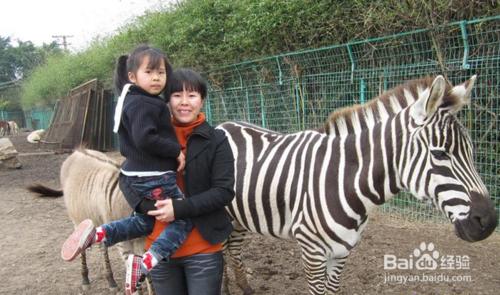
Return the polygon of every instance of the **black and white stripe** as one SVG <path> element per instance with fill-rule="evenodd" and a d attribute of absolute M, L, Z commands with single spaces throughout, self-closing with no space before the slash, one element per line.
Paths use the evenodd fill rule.
<path fill-rule="evenodd" d="M 481 239 L 489 236 L 490 229 L 478 234 L 479 229 L 468 226 L 473 202 L 487 202 L 488 193 L 474 167 L 471 140 L 454 115 L 468 99 L 475 78 L 453 88 L 440 76 L 434 78 L 414 81 L 362 106 L 345 109 L 330 116 L 325 133 L 306 131 L 290 134 L 281 134 L 246 123 L 226 122 L 217 127 L 226 132 L 235 158 L 236 197 L 228 210 L 235 220 L 236 229 L 227 244 L 237 272 L 242 272 L 241 245 L 244 230 L 278 238 L 296 239 L 301 247 L 304 266 L 311 294 L 334 293 L 339 287 L 339 278 L 348 255 L 358 242 L 372 208 L 383 203 L 402 190 L 410 191 L 419 199 L 428 198 L 458 226 L 469 230 L 469 236 L 458 236 L 467 240 Z M 240 287 L 249 288 L 244 275 L 236 275 Z M 488 210 L 484 212 L 474 211 L 484 220 L 495 214 Z M 478 201 L 472 195 L 482 196 Z"/>

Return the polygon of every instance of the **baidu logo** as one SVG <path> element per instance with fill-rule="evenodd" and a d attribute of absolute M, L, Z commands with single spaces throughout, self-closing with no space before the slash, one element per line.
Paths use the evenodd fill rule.
<path fill-rule="evenodd" d="M 414 249 L 413 254 L 416 260 L 415 263 L 415 268 L 419 270 L 433 270 L 437 269 L 438 265 L 439 252 L 435 248 L 433 243 L 426 244 L 425 242 L 422 242 L 419 248 Z"/>
<path fill-rule="evenodd" d="M 391 270 L 397 269 L 402 270 L 409 270 L 413 269 L 420 270 L 453 269 L 469 269 L 469 257 L 466 255 L 461 256 L 453 255 L 441 255 L 432 242 L 429 243 L 421 242 L 419 247 L 415 248 L 412 253 L 406 258 L 401 258 L 391 254 L 384 255 L 384 270 Z"/>
<path fill-rule="evenodd" d="M 461 282 L 472 282 L 471 275 L 461 273 L 461 274 L 446 272 L 438 272 L 442 270 L 470 270 L 470 264 L 469 255 L 443 255 L 438 251 L 433 243 L 421 242 L 419 246 L 413 250 L 411 254 L 406 257 L 397 257 L 396 255 L 388 254 L 384 255 L 384 270 L 417 270 L 422 272 L 418 274 L 405 272 L 404 274 L 399 274 L 392 272 L 386 272 L 384 275 L 384 283 L 398 284 L 417 283 Z"/>
<path fill-rule="evenodd" d="M 403 269 L 433 270 L 438 268 L 439 252 L 435 248 L 434 243 L 428 243 L 422 242 L 413 252 L 408 258 L 399 258 L 395 255 L 389 254 L 384 255 L 384 270 Z"/>

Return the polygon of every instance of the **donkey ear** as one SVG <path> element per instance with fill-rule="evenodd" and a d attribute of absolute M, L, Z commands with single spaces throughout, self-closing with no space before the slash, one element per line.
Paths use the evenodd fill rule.
<path fill-rule="evenodd" d="M 450 91 L 450 96 L 454 100 L 450 107 L 450 112 L 455 113 L 461 110 L 464 105 L 468 105 L 470 103 L 472 90 L 474 86 L 477 76 L 473 75 L 471 78 L 461 84 L 453 87 Z"/>
<path fill-rule="evenodd" d="M 434 80 L 430 88 L 422 93 L 422 94 L 415 103 L 411 111 L 411 115 L 415 121 L 419 125 L 423 124 L 427 117 L 431 117 L 442 103 L 445 92 L 446 86 L 446 82 L 443 76 L 439 75 Z"/>

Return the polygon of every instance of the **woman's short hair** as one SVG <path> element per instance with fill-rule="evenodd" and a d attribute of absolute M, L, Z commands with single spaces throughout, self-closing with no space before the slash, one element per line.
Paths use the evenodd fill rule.
<path fill-rule="evenodd" d="M 205 99 L 207 95 L 207 84 L 205 79 L 197 72 L 193 70 L 185 68 L 179 68 L 181 69 L 174 70 L 167 84 L 168 84 L 165 93 L 165 98 L 168 102 L 172 93 L 183 91 L 185 89 L 188 91 L 195 91 L 200 93 L 202 99 Z"/>

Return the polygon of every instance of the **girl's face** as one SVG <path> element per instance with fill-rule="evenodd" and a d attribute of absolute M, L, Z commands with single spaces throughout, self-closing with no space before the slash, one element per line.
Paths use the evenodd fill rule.
<path fill-rule="evenodd" d="M 135 73 L 131 72 L 128 73 L 129 79 L 131 82 L 140 87 L 147 92 L 152 95 L 158 95 L 162 92 L 165 87 L 167 78 L 166 75 L 166 68 L 163 60 L 161 60 L 161 65 L 156 69 L 149 68 L 149 57 L 145 56 L 139 68 Z"/>
<path fill-rule="evenodd" d="M 183 91 L 175 92 L 171 94 L 169 102 L 171 112 L 175 119 L 179 122 L 184 124 L 188 124 L 193 122 L 197 119 L 200 112 L 203 106 L 203 100 L 199 92 L 187 90 L 184 87 Z"/>

